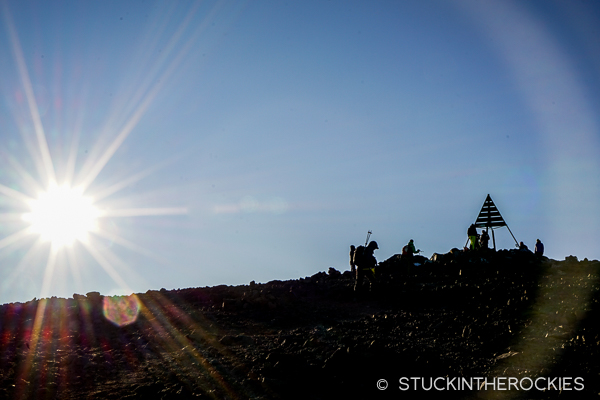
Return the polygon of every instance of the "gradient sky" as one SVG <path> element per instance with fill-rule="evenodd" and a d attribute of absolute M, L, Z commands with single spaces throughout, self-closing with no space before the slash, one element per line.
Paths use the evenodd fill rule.
<path fill-rule="evenodd" d="M 465 246 L 467 227 L 474 221 L 489 192 L 516 238 L 532 248 L 539 237 L 549 257 L 561 260 L 570 255 L 600 259 L 600 4 L 587 1 L 204 1 L 0 1 L 0 186 L 33 197 L 48 184 L 39 143 L 45 137 L 58 182 L 88 183 L 87 193 L 101 210 L 130 210 L 99 220 L 104 234 L 59 253 L 49 271 L 50 244 L 33 235 L 17 235 L 27 225 L 19 217 L 28 207 L 9 190 L 0 192 L 0 303 L 96 291 L 108 295 L 224 284 L 232 285 L 300 278 L 333 267 L 347 270 L 349 244 L 363 244 L 369 229 L 380 248 L 375 254 L 380 262 L 399 252 L 411 237 L 427 257 Z M 505 227 L 495 231 L 498 248 L 514 248 L 514 241 Z"/>

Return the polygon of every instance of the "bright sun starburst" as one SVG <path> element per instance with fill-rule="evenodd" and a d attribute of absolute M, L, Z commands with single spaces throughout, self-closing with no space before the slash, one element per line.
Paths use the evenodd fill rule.
<path fill-rule="evenodd" d="M 97 229 L 97 220 L 99 216 L 99 210 L 95 207 L 91 198 L 84 196 L 81 189 L 71 187 L 67 185 L 60 186 L 52 185 L 46 192 L 40 193 L 37 198 L 29 202 L 31 211 L 23 214 L 22 219 L 30 223 L 30 232 L 39 234 L 43 240 L 51 242 L 54 247 L 58 248 L 68 245 L 72 245 L 76 240 L 81 241 L 87 240 L 87 234 Z"/>
<path fill-rule="evenodd" d="M 107 115 L 105 124 L 99 127 L 97 143 L 83 153 L 78 140 L 83 133 L 80 126 L 72 131 L 70 141 L 64 132 L 66 146 L 48 141 L 24 54 L 12 19 L 6 14 L 5 23 L 21 85 L 16 91 L 20 95 L 17 102 L 24 117 L 20 129 L 29 157 L 18 156 L 1 145 L 2 163 L 11 164 L 11 181 L 5 182 L 6 174 L 0 176 L 0 221 L 7 222 L 0 233 L 0 251 L 18 250 L 15 256 L 22 255 L 22 260 L 2 283 L 2 287 L 6 288 L 33 269 L 33 260 L 46 260 L 42 275 L 37 271 L 32 275 L 41 279 L 40 297 L 47 297 L 71 285 L 78 288 L 85 288 L 82 265 L 83 257 L 93 259 L 114 282 L 116 291 L 128 293 L 132 291 L 126 277 L 143 278 L 113 250 L 113 245 L 165 262 L 153 252 L 129 240 L 116 227 L 115 219 L 187 214 L 187 207 L 137 207 L 129 200 L 114 199 L 114 195 L 144 178 L 164 163 L 158 163 L 139 173 L 101 182 L 97 178 L 138 123 L 182 58 L 188 46 L 178 49 L 175 36 L 172 45 L 158 66 L 150 75 L 142 79 L 134 91 L 116 99 L 114 111 Z M 67 279 L 70 271 L 73 282 Z"/>

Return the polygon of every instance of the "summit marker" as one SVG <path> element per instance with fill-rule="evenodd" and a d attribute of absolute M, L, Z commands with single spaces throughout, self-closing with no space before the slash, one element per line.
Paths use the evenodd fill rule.
<path fill-rule="evenodd" d="M 518 243 L 512 232 L 505 221 L 491 198 L 492 197 L 488 194 L 486 198 L 479 214 L 474 225 L 478 228 L 492 229 L 492 235 L 494 247 L 494 250 L 496 250 L 495 238 L 493 229 L 506 226 L 514 240 L 518 246 Z"/>

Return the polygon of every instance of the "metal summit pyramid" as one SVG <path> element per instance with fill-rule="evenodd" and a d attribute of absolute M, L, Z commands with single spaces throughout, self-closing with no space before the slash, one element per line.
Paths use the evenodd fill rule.
<path fill-rule="evenodd" d="M 508 226 L 507 225 L 491 198 L 489 194 L 488 194 L 486 199 L 479 214 L 475 223 L 475 226 L 481 228 L 493 228 L 497 227 Z"/>
<path fill-rule="evenodd" d="M 495 250 L 495 240 L 494 233 L 493 229 L 496 228 L 506 226 L 516 243 L 517 241 L 491 198 L 492 197 L 488 194 L 486 198 L 479 214 L 474 225 L 479 228 L 492 228 L 492 233 L 494 248 Z"/>

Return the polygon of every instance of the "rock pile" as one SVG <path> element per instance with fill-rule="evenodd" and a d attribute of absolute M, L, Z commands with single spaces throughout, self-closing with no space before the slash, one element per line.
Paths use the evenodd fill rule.
<path fill-rule="evenodd" d="M 436 254 L 430 259 L 418 256 L 408 262 L 397 255 L 383 262 L 377 270 L 379 284 L 369 292 L 354 294 L 352 273 L 330 269 L 307 278 L 246 285 L 152 291 L 123 298 L 105 297 L 96 292 L 67 299 L 50 298 L 0 307 L 0 397 L 70 399 L 93 398 L 145 399 L 149 398 L 288 399 L 374 398 L 403 396 L 397 381 L 403 377 L 561 377 L 568 376 L 584 378 L 586 394 L 598 393 L 600 330 L 596 322 L 600 316 L 600 262 L 568 258 L 564 261 L 535 258 L 529 251 L 465 252 L 454 250 L 446 254 Z M 570 393 L 556 390 L 534 391 L 510 393 L 510 397 L 551 398 Z M 478 391 L 456 391 L 455 397 L 477 397 Z M 420 390 L 418 395 L 440 397 L 448 393 Z M 384 390 L 378 389 L 378 382 L 384 378 L 390 385 Z"/>

